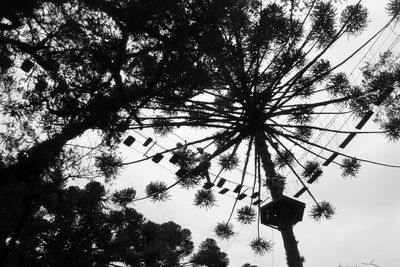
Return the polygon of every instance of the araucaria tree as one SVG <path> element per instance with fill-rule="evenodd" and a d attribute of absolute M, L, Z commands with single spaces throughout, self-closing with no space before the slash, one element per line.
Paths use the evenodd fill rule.
<path fill-rule="evenodd" d="M 239 189 L 250 179 L 254 195 L 260 186 L 266 186 L 275 204 L 284 198 L 286 178 L 283 171 L 292 171 L 303 186 L 299 194 L 306 192 L 313 197 L 315 204 L 311 211 L 311 216 L 318 220 L 322 218 L 330 219 L 336 210 L 328 201 L 317 202 L 304 182 L 316 180 L 322 173 L 322 164 L 336 163 L 341 166 L 344 177 L 356 175 L 363 160 L 330 149 L 312 141 L 313 134 L 328 131 L 349 136 L 347 143 L 358 131 L 345 131 L 320 127 L 313 122 L 315 117 L 329 113 L 322 108 L 340 104 L 344 109 L 336 111 L 352 113 L 362 118 L 358 129 L 371 117 L 374 110 L 380 108 L 377 119 L 386 135 L 394 141 L 399 138 L 398 106 L 394 101 L 398 89 L 399 66 L 390 61 L 391 54 L 386 53 L 377 65 L 367 65 L 363 70 L 364 80 L 360 86 L 352 85 L 345 73 L 339 71 L 340 67 L 377 36 L 372 36 L 363 46 L 356 48 L 338 63 L 332 64 L 323 56 L 340 39 L 357 37 L 367 28 L 368 10 L 358 2 L 348 6 L 336 5 L 336 1 L 255 1 L 222 1 L 214 4 L 214 9 L 207 9 L 202 1 L 198 4 L 204 13 L 198 20 L 207 19 L 213 27 L 197 29 L 195 20 L 192 28 L 197 48 L 202 55 L 196 65 L 205 65 L 208 72 L 209 85 L 193 98 L 187 98 L 184 105 L 177 104 L 166 106 L 156 97 L 141 118 L 144 128 L 152 128 L 161 135 L 167 135 L 177 127 L 181 129 L 185 126 L 208 130 L 209 136 L 199 140 L 189 140 L 187 145 L 206 146 L 209 152 L 207 164 L 217 157 L 222 171 L 230 171 L 242 163 L 242 174 L 234 207 L 243 192 Z M 212 182 L 207 171 L 208 166 L 201 157 L 197 166 L 193 153 L 185 151 L 177 163 L 182 168 L 177 174 L 178 183 L 187 188 L 198 185 L 202 176 L 208 180 L 195 196 L 195 204 L 201 207 L 211 208 L 216 201 L 212 188 L 219 175 Z M 303 259 L 299 252 L 293 230 L 294 221 L 287 210 L 282 210 L 274 219 L 274 225 L 281 233 L 287 256 L 287 264 L 291 267 L 303 266 Z M 238 220 L 243 223 L 250 223 L 256 220 L 256 213 L 250 205 L 238 210 Z M 229 238 L 234 232 L 230 223 L 232 212 L 228 222 L 219 223 L 214 232 L 222 238 Z M 250 243 L 255 252 L 261 254 L 270 249 L 270 243 L 258 236 Z M 382 30 L 398 18 L 399 1 L 391 1 L 388 7 L 390 18 Z M 292 152 L 292 147 L 315 155 L 315 160 L 302 162 L 299 156 Z M 254 170 L 254 176 L 246 175 L 250 165 Z M 317 151 L 327 151 L 333 156 L 325 156 Z M 338 156 L 344 160 L 340 163 L 335 160 Z M 165 184 L 159 191 L 167 190 Z"/>
<path fill-rule="evenodd" d="M 126 165 L 114 153 L 123 133 L 130 129 L 153 128 L 159 135 L 167 135 L 176 128 L 195 127 L 208 131 L 209 136 L 163 152 L 174 152 L 181 170 L 176 183 L 190 189 L 198 185 L 204 176 L 208 182 L 195 195 L 195 204 L 208 208 L 214 206 L 215 198 L 212 189 L 214 178 L 209 172 L 210 162 L 217 157 L 222 171 L 229 171 L 242 164 L 241 187 L 249 178 L 246 171 L 251 167 L 255 169 L 252 178 L 254 198 L 261 187 L 266 187 L 273 201 L 284 199 L 285 185 L 284 168 L 293 171 L 303 186 L 305 180 L 316 179 L 321 173 L 320 161 L 333 161 L 334 157 L 326 157 L 315 152 L 315 148 L 326 150 L 344 158 L 341 165 L 344 175 L 356 175 L 362 160 L 332 151 L 311 141 L 315 132 L 332 131 L 345 134 L 355 133 L 317 127 L 312 119 L 325 113 L 320 107 L 341 104 L 351 112 L 368 119 L 374 109 L 381 108 L 377 118 L 385 133 L 394 141 L 400 137 L 398 105 L 393 101 L 397 91 L 400 66 L 391 63 L 391 55 L 387 53 L 377 65 L 367 65 L 364 69 L 364 80 L 361 86 L 353 86 L 344 73 L 338 72 L 338 68 L 362 48 L 356 49 L 334 66 L 323 56 L 340 38 L 358 36 L 367 26 L 368 12 L 359 2 L 345 7 L 333 1 L 312 0 L 294 1 L 221 0 L 201 1 L 154 0 L 82 1 L 30 0 L 25 6 L 6 0 L 0 8 L 0 96 L 2 117 L 0 167 L 0 195 L 3 199 L 0 211 L 1 223 L 1 262 L 13 261 L 25 244 L 32 253 L 45 253 L 47 249 L 33 242 L 52 242 L 55 237 L 61 245 L 70 240 L 64 228 L 50 229 L 28 228 L 30 222 L 43 221 L 52 228 L 53 219 L 67 227 L 68 220 L 78 219 L 96 226 L 69 194 L 70 191 L 82 196 L 93 189 L 98 196 L 101 186 L 92 182 L 84 189 L 67 189 L 67 183 L 79 178 L 105 178 L 106 182 L 117 176 L 120 167 Z M 284 211 L 273 222 L 282 235 L 289 267 L 303 266 L 293 231 L 293 224 Z M 103 229 L 108 236 L 108 240 L 90 240 L 84 244 L 88 250 L 114 244 L 119 232 L 108 233 L 104 227 L 108 218 L 101 208 L 104 199 L 96 199 L 94 212 L 104 219 L 93 232 L 94 237 Z M 147 196 L 155 201 L 168 199 L 168 185 L 153 181 L 146 189 Z M 334 212 L 333 206 L 326 201 L 316 202 L 311 213 L 315 219 L 330 218 Z M 237 219 L 246 225 L 256 220 L 257 212 L 249 205 L 238 210 Z M 87 148 L 75 140 L 88 132 L 99 135 L 99 146 Z M 272 244 L 259 236 L 250 243 L 256 253 L 264 254 Z M 219 237 L 228 238 L 234 234 L 229 220 L 219 224 L 214 230 Z M 124 208 L 133 201 L 134 189 L 127 189 L 114 196 Z M 316 155 L 317 161 L 303 162 L 290 150 L 292 146 Z M 399 1 L 391 0 L 388 8 L 390 19 L 385 27 L 398 19 Z M 204 261 L 203 256 L 214 243 L 208 239 L 197 258 Z M 207 147 L 208 154 L 199 148 L 200 158 L 187 147 L 192 145 Z M 214 250 L 221 258 L 221 267 L 227 262 L 222 253 Z M 81 161 L 92 155 L 96 161 Z M 68 199 L 73 204 L 69 206 L 61 201 Z M 34 235 L 40 235 L 41 239 L 30 240 Z M 242 193 L 238 188 L 238 200 Z"/>

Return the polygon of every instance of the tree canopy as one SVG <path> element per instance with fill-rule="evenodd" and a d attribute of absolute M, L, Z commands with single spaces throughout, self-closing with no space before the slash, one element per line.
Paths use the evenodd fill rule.
<path fill-rule="evenodd" d="M 376 65 L 367 64 L 363 70 L 363 80 L 361 85 L 352 84 L 346 74 L 340 71 L 340 67 L 350 59 L 397 18 L 398 7 L 392 0 L 388 8 L 391 15 L 386 25 L 362 45 L 334 64 L 324 57 L 328 50 L 343 37 L 353 38 L 361 34 L 367 26 L 368 12 L 360 2 L 340 7 L 332 1 L 275 1 L 268 3 L 257 1 L 232 1 L 224 9 L 224 16 L 211 16 L 210 20 L 219 27 L 203 28 L 195 37 L 200 50 L 204 53 L 199 62 L 207 65 L 212 82 L 198 95 L 187 99 L 184 106 L 175 106 L 167 108 L 155 101 L 149 112 L 142 115 L 142 125 L 129 129 L 152 128 L 161 135 L 167 135 L 175 129 L 185 126 L 209 130 L 208 136 L 198 140 L 191 140 L 188 145 L 204 145 L 211 150 L 209 159 L 217 159 L 221 172 L 231 170 L 238 166 L 238 153 L 242 154 L 242 176 L 238 186 L 243 186 L 249 178 L 252 184 L 251 196 L 263 186 L 267 187 L 273 201 L 278 201 L 284 194 L 286 181 L 285 172 L 291 170 L 302 185 L 301 193 L 308 192 L 315 202 L 310 215 L 317 220 L 323 218 L 330 219 L 336 210 L 328 201 L 317 201 L 306 185 L 318 179 L 322 173 L 322 164 L 327 165 L 332 161 L 342 169 L 343 176 L 356 176 L 362 163 L 368 161 L 313 143 L 313 137 L 325 131 L 348 136 L 341 146 L 345 146 L 356 134 L 365 132 L 320 127 L 314 123 L 316 117 L 327 113 L 324 107 L 339 105 L 343 107 L 337 114 L 354 113 L 364 124 L 377 109 L 376 121 L 389 139 L 396 140 L 398 131 L 396 98 L 398 93 L 397 85 L 399 69 L 390 53 L 384 54 Z M 293 224 L 285 218 L 278 218 L 277 227 L 282 234 L 289 266 L 302 266 L 302 262 L 292 230 Z M 203 174 L 190 158 L 177 164 L 186 171 L 178 176 L 178 183 L 187 189 L 200 184 Z M 208 208 L 215 205 L 216 197 L 211 189 L 213 183 L 209 182 L 195 194 L 195 205 Z M 230 222 L 234 210 L 226 222 L 218 223 L 214 232 L 223 239 L 234 236 L 233 226 Z M 238 210 L 238 221 L 248 223 L 257 219 L 251 204 Z M 259 236 L 250 243 L 256 253 L 262 254 L 270 249 L 270 244 Z M 295 147 L 314 156 L 314 160 L 302 162 L 290 147 Z M 244 191 L 237 189 L 233 210 Z M 255 169 L 253 178 L 246 175 L 249 168 Z M 333 160 L 340 155 L 342 163 Z M 220 178 L 216 175 L 215 182 Z"/>
<path fill-rule="evenodd" d="M 103 226 L 113 226 L 101 203 L 106 194 L 103 185 L 91 182 L 83 189 L 66 185 L 81 178 L 104 179 L 106 183 L 118 176 L 120 168 L 134 163 L 125 162 L 117 155 L 116 149 L 126 131 L 152 128 L 158 135 L 166 136 L 178 128 L 208 129 L 207 136 L 199 140 L 190 140 L 185 146 L 204 146 L 211 152 L 200 161 L 196 152 L 186 150 L 176 163 L 183 171 L 176 183 L 189 190 L 199 185 L 202 178 L 207 177 L 209 183 L 195 193 L 195 205 L 208 208 L 215 204 L 215 196 L 211 188 L 219 177 L 211 180 L 208 171 L 211 160 L 218 159 L 220 172 L 233 170 L 242 163 L 241 187 L 251 178 L 252 196 L 265 186 L 273 201 L 279 201 L 284 196 L 286 180 L 284 170 L 292 171 L 307 193 L 316 201 L 311 213 L 315 219 L 331 218 L 335 210 L 329 202 L 316 200 L 305 183 L 322 175 L 322 164 L 333 162 L 340 166 L 344 175 L 356 176 L 361 163 L 367 161 L 324 147 L 313 141 L 312 136 L 326 131 L 348 135 L 348 143 L 360 131 L 346 131 L 315 126 L 313 118 L 326 113 L 323 108 L 332 105 L 342 105 L 348 113 L 356 114 L 365 123 L 374 113 L 383 133 L 395 142 L 400 137 L 399 108 L 397 101 L 400 66 L 390 53 L 383 54 L 377 64 L 368 64 L 364 67 L 362 85 L 354 85 L 339 68 L 379 34 L 381 29 L 364 44 L 335 65 L 323 56 L 341 38 L 359 36 L 367 26 L 368 12 L 359 2 L 345 6 L 335 1 L 306 0 L 302 1 L 279 0 L 266 3 L 257 0 L 213 1 L 136 1 L 124 0 L 112 1 L 32 0 L 28 1 L 4 1 L 0 13 L 0 96 L 2 117 L 0 167 L 0 189 L 3 202 L 1 212 L 4 217 L 2 259 L 15 256 L 24 239 L 35 235 L 24 233 L 29 221 L 44 226 L 55 217 L 59 223 L 53 230 L 43 229 L 47 241 L 77 249 L 74 234 L 101 231 L 109 241 L 117 237 L 117 232 L 110 234 Z M 293 224 L 284 216 L 275 221 L 284 241 L 289 266 L 303 266 L 293 231 Z M 125 211 L 118 216 L 131 216 L 129 205 L 135 197 L 134 189 L 124 189 L 110 198 Z M 190 247 L 172 252 L 167 258 L 156 249 L 166 245 L 161 242 L 146 250 L 154 256 L 147 260 L 178 261 Z M 147 197 L 156 201 L 168 199 L 168 185 L 153 181 L 146 189 Z M 237 217 L 241 223 L 259 222 L 253 203 L 261 196 L 254 196 L 249 206 L 239 209 Z M 234 233 L 230 222 L 237 202 L 243 192 L 239 187 L 230 218 L 215 228 L 215 233 L 222 238 L 230 238 Z M 84 246 L 85 257 L 104 257 L 98 250 L 107 240 L 88 239 Z M 258 235 L 250 244 L 256 253 L 264 254 L 272 245 Z M 184 231 L 170 224 L 160 226 L 146 222 L 147 232 L 163 234 L 166 228 L 179 233 Z M 394 0 L 388 6 L 389 20 L 383 29 L 398 19 L 399 4 Z M 100 137 L 97 145 L 83 145 L 76 140 L 89 132 Z M 302 162 L 290 147 L 315 155 L 315 160 Z M 209 240 L 196 257 L 200 259 L 207 254 L 207 247 L 215 247 Z M 96 225 L 89 216 L 93 211 L 103 220 Z M 29 247 L 35 255 L 39 243 Z M 254 171 L 252 178 L 245 174 L 251 167 Z M 42 250 L 48 252 L 43 240 L 39 241 Z M 73 202 L 81 196 L 83 203 Z M 160 153 L 175 151 L 174 147 Z M 334 161 L 339 155 L 343 162 Z"/>
<path fill-rule="evenodd" d="M 199 250 L 192 258 L 193 266 L 197 267 L 201 266 L 218 267 L 227 267 L 229 262 L 228 257 L 227 259 L 227 254 L 223 252 L 221 252 L 215 240 L 208 238 L 200 244 Z"/>
<path fill-rule="evenodd" d="M 59 204 L 65 208 L 57 218 L 57 223 L 44 230 L 53 243 L 59 243 L 58 256 L 64 255 L 65 243 L 73 249 L 80 249 L 68 243 L 77 242 L 78 234 L 86 231 L 89 226 L 69 224 L 76 221 L 89 220 L 84 212 L 90 207 L 82 207 L 74 202 L 78 194 L 90 198 L 75 187 L 64 189 L 68 183 L 84 178 L 94 179 L 103 177 L 107 182 L 118 174 L 119 160 L 110 153 L 100 152 L 112 151 L 130 124 L 142 125 L 137 115 L 141 108 L 149 103 L 150 99 L 162 97 L 166 103 L 177 101 L 186 95 L 192 96 L 203 84 L 203 68 L 193 66 L 192 62 L 198 57 L 189 36 L 184 34 L 191 4 L 161 1 L 144 2 L 128 1 L 113 2 L 103 1 L 34 1 L 2 1 L 0 28 L 1 106 L 2 115 L 0 168 L 2 205 L 1 210 L 3 220 L 1 258 L 3 262 L 16 260 L 14 255 L 20 246 L 29 245 L 35 256 L 38 243 L 21 244 L 21 238 L 34 238 L 41 233 L 28 227 L 33 219 L 41 227 L 40 221 L 53 220 Z M 102 228 L 112 225 L 108 214 L 104 214 L 102 200 L 96 199 L 91 211 L 103 218 L 95 226 L 103 229 L 88 230 L 104 231 L 104 238 L 115 238 L 114 234 Z M 101 141 L 98 146 L 82 152 L 85 147 L 73 144 L 73 140 L 90 131 L 100 133 Z M 135 194 L 133 189 L 127 189 L 113 196 L 114 200 L 125 206 L 130 203 Z M 169 228 L 177 233 L 182 231 L 171 223 L 161 226 L 147 223 L 148 228 L 161 234 Z M 181 250 L 171 252 L 168 260 L 173 261 L 187 254 L 191 245 L 186 244 Z M 157 254 L 164 258 L 165 252 L 156 251 L 165 245 L 161 239 L 156 248 L 145 248 L 156 255 L 146 261 L 159 261 Z M 94 151 L 95 162 L 94 167 L 81 159 Z M 89 250 L 96 250 L 97 242 L 90 239 L 82 246 Z M 125 223 L 132 212 L 127 209 L 127 214 L 121 213 L 118 223 Z M 67 194 L 72 203 L 57 203 Z M 103 187 L 94 183 L 95 193 L 100 195 Z M 104 257 L 88 252 L 90 257 Z M 127 254 L 131 253 L 127 247 Z"/>
<path fill-rule="evenodd" d="M 83 188 L 73 186 L 58 188 L 50 184 L 44 186 L 40 199 L 36 199 L 30 215 L 25 220 L 25 225 L 20 231 L 17 242 L 11 247 L 6 247 L 8 254 L 7 258 L 2 258 L 2 266 L 22 266 L 26 265 L 45 266 L 108 266 L 122 264 L 130 266 L 181 266 L 186 262 L 194 263 L 204 266 L 227 266 L 229 261 L 225 253 L 221 253 L 219 248 L 213 239 L 206 239 L 200 246 L 199 252 L 191 255 L 194 248 L 190 231 L 171 221 L 166 223 L 158 224 L 148 220 L 134 209 L 121 204 L 121 195 L 126 189 L 109 194 L 99 182 L 88 182 Z M 9 194 L 7 199 L 3 199 L 2 209 L 1 236 L 6 236 L 11 231 L 10 224 L 13 220 L 8 216 L 19 215 L 18 211 L 13 212 L 4 209 L 8 203 L 11 207 L 13 202 L 18 203 L 18 199 L 11 199 Z M 205 261 L 203 257 L 209 257 L 213 256 L 212 261 Z M 220 262 L 226 265 L 213 265 L 213 262 Z M 133 190 L 132 200 L 136 191 Z"/>

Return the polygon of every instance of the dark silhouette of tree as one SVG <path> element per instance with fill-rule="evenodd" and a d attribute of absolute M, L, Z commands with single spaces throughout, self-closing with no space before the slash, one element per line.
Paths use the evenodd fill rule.
<path fill-rule="evenodd" d="M 0 43 L 1 95 L 2 128 L 1 133 L 2 150 L 0 158 L 0 188 L 8 206 L 1 207 L 7 223 L 2 236 L 1 260 L 5 260 L 19 238 L 29 218 L 38 212 L 36 203 L 49 181 L 55 189 L 72 178 L 90 178 L 91 174 L 84 172 L 77 175 L 73 168 L 81 168 L 78 163 L 81 156 L 67 144 L 90 130 L 101 134 L 102 142 L 94 151 L 110 151 L 96 158 L 97 167 L 107 179 L 114 177 L 118 172 L 119 163 L 112 153 L 121 136 L 131 124 L 142 125 L 137 115 L 142 107 L 155 105 L 149 101 L 159 101 L 160 105 L 172 105 L 196 94 L 204 86 L 206 71 L 201 64 L 193 65 L 199 56 L 186 26 L 189 22 L 188 13 L 194 8 L 192 3 L 153 1 L 141 2 L 127 1 L 59 1 L 34 0 L 30 1 L 3 1 L 1 5 Z M 65 168 L 71 173 L 65 174 Z M 122 192 L 129 196 L 129 192 Z"/>
<path fill-rule="evenodd" d="M 0 184 L 3 202 L 0 212 L 3 216 L 1 259 L 5 261 L 19 246 L 28 224 L 44 207 L 49 210 L 67 182 L 75 178 L 99 176 L 111 179 L 117 175 L 119 168 L 126 165 L 113 153 L 123 133 L 129 129 L 152 128 L 161 135 L 166 135 L 177 127 L 194 127 L 215 130 L 209 137 L 189 142 L 188 146 L 212 141 L 213 153 L 199 161 L 195 152 L 185 154 L 177 163 L 186 171 L 176 182 L 186 188 L 194 188 L 208 172 L 209 161 L 218 157 L 222 170 L 230 170 L 242 163 L 243 174 L 240 184 L 244 183 L 249 162 L 254 162 L 254 188 L 266 185 L 273 200 L 281 200 L 285 187 L 285 177 L 281 174 L 284 168 L 294 172 L 306 191 L 311 194 L 304 182 L 320 172 L 321 165 L 315 161 L 302 163 L 288 148 L 293 145 L 324 160 L 330 159 L 315 152 L 315 148 L 326 150 L 344 158 L 340 164 L 344 175 L 356 175 L 362 160 L 329 149 L 312 142 L 312 133 L 326 131 L 353 135 L 357 133 L 317 127 L 313 123 L 313 117 L 324 114 L 319 107 L 342 104 L 348 111 L 364 118 L 375 108 L 381 107 L 377 120 L 390 138 L 395 141 L 400 135 L 396 96 L 399 66 L 391 63 L 387 53 L 378 64 L 365 66 L 363 86 L 352 86 L 346 75 L 336 70 L 360 49 L 335 66 L 322 57 L 341 37 L 359 35 L 367 25 L 367 10 L 358 3 L 344 7 L 340 14 L 334 1 L 277 1 L 263 5 L 261 1 L 105 1 L 59 1 L 33 0 L 28 1 L 6 1 L 2 3 L 0 28 L 1 108 L 4 124 L 1 134 L 3 151 L 0 155 Z M 68 147 L 69 142 L 91 130 L 100 135 L 101 143 L 90 151 L 96 151 L 96 173 L 82 168 L 80 150 Z M 278 218 L 277 226 L 282 235 L 289 267 L 302 266 L 302 261 L 293 232 L 293 225 L 286 217 Z M 154 201 L 167 199 L 169 186 L 153 182 L 145 191 Z M 311 214 L 317 219 L 331 217 L 335 209 L 329 202 L 316 202 Z M 197 192 L 195 204 L 207 208 L 213 206 L 215 199 L 212 190 L 205 188 Z M 227 222 L 219 223 L 214 232 L 227 239 L 234 234 L 230 216 Z M 259 236 L 250 243 L 258 254 L 267 252 L 272 244 Z M 238 220 L 250 224 L 257 216 L 252 207 L 238 210 Z M 134 196 L 134 191 L 126 189 L 113 197 L 125 208 Z M 392 0 L 388 8 L 391 19 L 386 26 L 398 18 L 398 2 Z M 243 158 L 236 155 L 247 144 Z M 300 174 L 293 168 L 296 164 L 304 170 Z M 151 231 L 162 231 L 155 226 Z"/>
<path fill-rule="evenodd" d="M 310 214 L 314 219 L 331 218 L 335 211 L 333 205 L 326 201 L 318 202 L 304 183 L 316 179 L 322 174 L 321 160 L 328 164 L 332 161 L 341 167 L 343 176 L 356 176 L 362 162 L 380 164 L 332 150 L 312 141 L 313 134 L 327 131 L 344 136 L 348 134 L 347 143 L 357 134 L 378 132 L 347 131 L 314 125 L 314 117 L 326 114 L 322 107 L 338 105 L 345 107 L 337 114 L 354 113 L 365 123 L 378 108 L 377 119 L 383 134 L 396 141 L 399 136 L 398 106 L 397 102 L 399 65 L 386 54 L 382 56 L 381 61 L 375 65 L 368 64 L 363 70 L 363 80 L 360 86 L 352 85 L 345 73 L 339 72 L 339 68 L 375 38 L 380 32 L 397 19 L 399 10 L 397 1 L 391 1 L 388 8 L 390 16 L 387 24 L 361 46 L 357 48 L 335 66 L 322 57 L 340 38 L 358 36 L 367 27 L 368 11 L 359 3 L 345 6 L 339 11 L 334 1 L 275 1 L 266 4 L 259 1 L 232 1 L 226 4 L 225 15 L 221 21 L 219 16 L 208 15 L 205 8 L 203 15 L 213 21 L 218 27 L 204 28 L 195 33 L 198 47 L 204 54 L 200 61 L 207 65 L 212 74 L 212 84 L 195 97 L 186 100 L 186 106 L 153 108 L 141 118 L 143 128 L 153 128 L 161 135 L 166 135 L 178 127 L 187 126 L 199 129 L 207 129 L 209 134 L 200 140 L 189 140 L 188 145 L 203 145 L 209 148 L 208 166 L 200 161 L 193 163 L 193 159 L 176 163 L 181 167 L 177 182 L 187 189 L 199 185 L 202 178 L 207 177 L 207 182 L 195 195 L 195 204 L 200 207 L 213 207 L 216 199 L 206 170 L 212 159 L 217 159 L 222 172 L 237 167 L 240 158 L 242 176 L 239 186 L 243 186 L 246 178 L 254 180 L 252 195 L 262 186 L 267 187 L 274 202 L 283 199 L 286 181 L 284 170 L 293 172 L 303 187 L 303 192 L 308 192 L 315 202 Z M 293 230 L 293 222 L 283 210 L 281 215 L 275 218 L 276 227 L 281 233 L 287 257 L 288 267 L 302 267 L 304 258 L 300 256 Z M 235 234 L 231 220 L 237 202 L 243 191 L 238 189 L 235 203 L 228 221 L 219 223 L 214 232 L 221 238 L 229 238 Z M 271 244 L 259 236 L 250 243 L 256 254 L 262 254 L 271 249 Z M 246 224 L 256 220 L 256 212 L 250 207 L 238 210 L 238 220 Z M 304 162 L 290 150 L 292 146 L 315 156 L 316 160 Z M 255 176 L 248 178 L 246 173 L 251 163 Z M 318 150 L 333 153 L 331 157 L 321 155 Z M 333 160 L 338 156 L 342 157 L 342 163 Z M 239 158 L 238 152 L 245 156 Z M 129 129 L 139 129 L 134 126 Z"/>
<path fill-rule="evenodd" d="M 117 191 L 111 194 L 107 193 L 103 185 L 98 182 L 90 182 L 83 188 L 72 186 L 61 188 L 48 188 L 52 185 L 47 184 L 41 195 L 41 199 L 36 200 L 34 208 L 36 212 L 28 218 L 25 226 L 19 236 L 18 241 L 10 252 L 7 260 L 3 262 L 2 266 L 69 266 L 73 265 L 84 266 L 110 266 L 117 263 L 132 266 L 181 266 L 185 258 L 189 257 L 198 258 L 205 253 L 209 256 L 213 256 L 212 262 L 224 262 L 226 267 L 228 260 L 225 253 L 221 253 L 214 240 L 207 239 L 203 242 L 198 253 L 190 256 L 193 250 L 190 230 L 182 228 L 174 222 L 158 224 L 147 220 L 134 209 L 121 204 L 121 191 Z M 2 235 L 7 232 L 7 226 L 8 220 L 1 220 Z M 199 261 L 206 266 L 222 266 Z M 130 204 L 134 197 L 135 191 L 133 189 Z M 11 214 L 6 212 L 6 216 Z"/>
<path fill-rule="evenodd" d="M 199 251 L 193 255 L 191 261 L 193 264 L 193 266 L 200 267 L 200 266 L 217 267 L 227 267 L 229 263 L 229 261 L 227 257 L 227 253 L 221 252 L 215 240 L 208 238 L 200 244 L 199 249 Z"/>
<path fill-rule="evenodd" d="M 168 3 L 163 7 L 162 1 L 149 2 L 145 4 L 132 1 L 127 5 L 104 1 L 60 2 L 33 1 L 32 9 L 21 13 L 19 20 L 27 19 L 25 23 L 10 23 L 10 30 L 4 30 L 0 42 L 4 49 L 4 62 L 2 80 L 8 84 L 3 96 L 12 93 L 11 98 L 3 104 L 3 112 L 13 120 L 29 122 L 31 128 L 34 123 L 47 134 L 49 138 L 30 147 L 18 147 L 24 151 L 24 156 L 1 171 L 3 186 L 21 179 L 31 180 L 47 168 L 60 152 L 65 143 L 91 129 L 102 130 L 106 144 L 112 146 L 131 123 L 141 124 L 137 117 L 140 108 L 149 104 L 150 99 L 163 99 L 164 103 L 173 104 L 182 100 L 186 96 L 193 96 L 205 81 L 201 65 L 193 66 L 198 56 L 193 51 L 193 46 L 184 25 L 189 21 L 184 20 L 186 6 Z M 22 88 L 11 72 L 18 64 L 29 73 L 27 86 Z"/>

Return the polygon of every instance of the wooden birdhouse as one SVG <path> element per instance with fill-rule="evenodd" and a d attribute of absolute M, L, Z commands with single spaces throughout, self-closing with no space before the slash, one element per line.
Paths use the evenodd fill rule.
<path fill-rule="evenodd" d="M 261 223 L 264 225 L 269 226 L 273 228 L 277 228 L 279 220 L 287 220 L 293 225 L 302 220 L 304 212 L 305 207 L 305 203 L 293 199 L 286 196 L 282 196 L 282 197 L 269 203 L 260 208 L 261 216 Z"/>

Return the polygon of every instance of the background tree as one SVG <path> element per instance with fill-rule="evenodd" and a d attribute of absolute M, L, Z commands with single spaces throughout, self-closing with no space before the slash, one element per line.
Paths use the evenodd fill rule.
<path fill-rule="evenodd" d="M 126 195 L 127 189 L 117 191 L 112 194 L 106 192 L 104 186 L 97 182 L 89 182 L 82 188 L 75 186 L 59 188 L 54 191 L 48 187 L 43 189 L 42 199 L 36 201 L 34 209 L 38 211 L 28 218 L 27 225 L 21 232 L 18 241 L 10 252 L 3 266 L 17 266 L 34 264 L 38 266 L 69 266 L 73 264 L 81 266 L 108 266 L 119 263 L 125 264 L 129 266 L 180 266 L 184 259 L 190 256 L 193 250 L 190 230 L 182 228 L 174 222 L 159 224 L 146 220 L 143 215 L 131 208 L 126 206 L 127 202 L 131 203 L 135 196 L 135 190 L 129 189 L 131 193 Z M 214 255 L 214 260 L 227 262 L 226 254 L 221 254 L 214 241 L 213 246 L 206 246 L 208 253 Z M 2 220 L 2 226 L 6 225 L 7 220 Z M 128 195 L 131 201 L 126 201 Z M 200 250 L 205 248 L 201 245 Z M 125 195 L 124 199 L 120 195 Z"/>
<path fill-rule="evenodd" d="M 217 245 L 216 241 L 208 238 L 200 244 L 199 249 L 199 251 L 193 255 L 191 261 L 193 264 L 193 266 L 198 266 L 219 267 L 224 267 L 228 266 L 229 262 L 228 258 L 226 253 L 220 251 L 219 247 Z"/>
<path fill-rule="evenodd" d="M 24 157 L 2 170 L 2 183 L 6 184 L 38 175 L 47 168 L 60 152 L 66 142 L 79 136 L 89 129 L 94 129 L 103 131 L 105 144 L 112 146 L 132 122 L 140 124 L 137 118 L 138 111 L 152 98 L 163 95 L 168 102 L 178 101 L 186 95 L 195 95 L 195 88 L 202 88 L 203 78 L 201 66 L 193 66 L 193 62 L 197 56 L 190 47 L 190 37 L 185 33 L 184 22 L 174 16 L 184 16 L 186 6 L 167 4 L 163 10 L 157 1 L 145 4 L 133 2 L 119 5 L 100 1 L 95 3 L 90 1 L 79 3 L 65 1 L 59 3 L 34 1 L 33 9 L 26 12 L 18 13 L 21 21 L 26 20 L 24 24 L 11 23 L 9 29 L 3 30 L 0 42 L 3 46 L 4 62 L 2 77 L 5 89 L 3 93 L 3 113 L 8 116 L 8 120 L 42 130 L 49 137 L 31 147 L 14 148 L 14 150 L 24 150 Z M 24 84 L 14 76 L 15 67 L 19 67 L 28 72 Z M 133 23 L 129 20 L 138 19 L 137 14 L 141 15 L 140 21 L 152 21 L 147 24 Z"/>
<path fill-rule="evenodd" d="M 51 187 L 56 190 L 72 179 L 100 177 L 98 173 L 83 172 L 78 163 L 81 156 L 71 142 L 90 130 L 95 130 L 102 137 L 99 145 L 90 151 L 110 151 L 110 153 L 97 156 L 98 169 L 108 178 L 115 176 L 119 161 L 113 157 L 112 152 L 122 133 L 132 124 L 142 125 L 137 116 L 142 107 L 149 104 L 150 99 L 157 98 L 168 103 L 180 102 L 186 95 L 192 96 L 202 87 L 204 72 L 201 65 L 194 66 L 193 61 L 197 56 L 187 32 L 188 14 L 191 4 L 156 1 L 149 2 L 125 1 L 110 3 L 106 1 L 31 1 L 25 5 L 7 1 L 2 3 L 0 44 L 1 90 L 0 98 L 2 111 L 0 182 L 2 196 L 9 205 L 2 206 L 1 213 L 6 217 L 2 240 L 1 259 L 5 260 L 19 238 L 29 218 L 39 211 L 41 194 Z M 79 173 L 73 168 L 80 168 Z"/>

